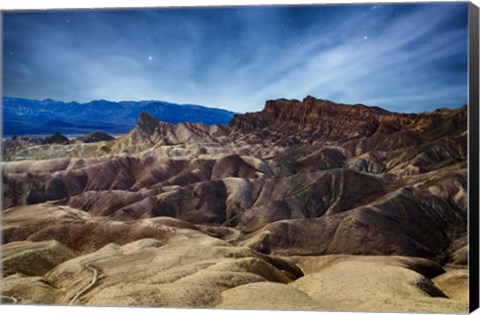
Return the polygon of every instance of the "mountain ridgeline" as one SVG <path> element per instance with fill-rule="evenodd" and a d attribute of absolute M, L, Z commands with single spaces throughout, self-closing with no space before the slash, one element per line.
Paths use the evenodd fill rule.
<path fill-rule="evenodd" d="M 191 306 L 204 307 L 378 311 L 464 312 L 468 309 L 467 166 L 467 106 L 416 114 L 393 113 L 378 107 L 338 104 L 309 96 L 302 100 L 269 100 L 261 112 L 232 115 L 221 124 L 159 121 L 152 112 L 138 113 L 133 129 L 114 139 L 90 135 L 94 142 L 80 141 L 41 143 L 19 142 L 6 148 L 3 165 L 3 239 L 7 249 L 5 266 L 11 276 L 5 278 L 5 294 L 34 303 L 65 303 L 89 281 L 88 266 L 108 275 L 78 300 L 78 304 L 93 305 Z M 43 256 L 45 271 L 29 269 L 28 261 Z M 39 276 L 52 285 L 37 286 Z M 54 261 L 48 254 L 55 251 L 60 253 Z M 148 266 L 137 270 L 136 264 Z M 16 272 L 31 276 L 15 276 Z"/>
<path fill-rule="evenodd" d="M 137 102 L 131 101 L 114 102 L 102 100 L 97 100 L 82 104 L 75 102 L 66 103 L 47 99 L 43 101 L 8 97 L 3 97 L 3 118 L 5 135 L 43 135 L 58 132 L 64 134 L 82 134 L 94 131 L 102 131 L 112 134 L 119 134 L 127 132 L 134 127 L 135 123 L 141 112 L 148 112 L 159 120 L 171 123 L 189 122 L 198 123 L 203 123 L 208 125 L 228 123 L 234 113 L 224 110 L 195 105 L 181 105 L 159 101 L 141 101 Z"/>

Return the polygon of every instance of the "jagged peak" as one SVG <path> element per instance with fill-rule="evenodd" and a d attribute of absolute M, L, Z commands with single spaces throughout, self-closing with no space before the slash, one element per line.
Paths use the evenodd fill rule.
<path fill-rule="evenodd" d="M 320 99 L 315 97 L 311 95 L 307 95 L 303 100 L 303 103 L 316 102 L 314 103 L 325 104 L 336 104 L 335 102 L 328 100 L 324 99 Z"/>
<path fill-rule="evenodd" d="M 141 112 L 138 119 L 136 128 L 139 129 L 145 133 L 149 135 L 152 134 L 159 124 L 161 122 L 154 117 L 148 113 L 146 112 Z"/>
<path fill-rule="evenodd" d="M 141 112 L 139 115 L 138 122 L 145 121 L 154 120 L 158 121 L 157 119 L 147 112 Z"/>

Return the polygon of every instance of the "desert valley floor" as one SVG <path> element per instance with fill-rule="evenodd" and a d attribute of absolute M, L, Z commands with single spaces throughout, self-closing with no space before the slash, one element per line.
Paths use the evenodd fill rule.
<path fill-rule="evenodd" d="M 468 312 L 467 229 L 467 107 L 443 109 L 421 114 L 400 114 L 369 106 L 337 104 L 308 96 L 302 101 L 280 99 L 267 102 L 263 111 L 234 116 L 228 125 L 216 126 L 189 123 L 171 124 L 160 122 L 147 113 L 142 113 L 135 128 L 125 135 L 109 141 L 38 144 L 19 139 L 4 143 L 2 169 L 3 174 L 2 249 L 2 303 L 52 304 L 263 309 L 446 312 Z"/>

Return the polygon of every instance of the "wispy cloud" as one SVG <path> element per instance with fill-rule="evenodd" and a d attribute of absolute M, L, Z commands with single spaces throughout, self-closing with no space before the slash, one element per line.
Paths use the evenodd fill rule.
<path fill-rule="evenodd" d="M 467 84 L 467 43 L 466 4 L 381 5 L 373 9 L 368 5 L 310 7 L 177 10 L 95 12 L 91 11 L 19 14 L 5 15 L 4 90 L 7 95 L 37 98 L 55 98 L 63 100 L 89 101 L 93 99 L 128 100 L 157 99 L 183 103 L 194 103 L 226 108 L 239 112 L 260 110 L 267 99 L 286 97 L 300 99 L 309 94 L 338 102 L 376 105 L 397 111 L 422 111 L 444 106 L 456 107 L 466 102 Z"/>

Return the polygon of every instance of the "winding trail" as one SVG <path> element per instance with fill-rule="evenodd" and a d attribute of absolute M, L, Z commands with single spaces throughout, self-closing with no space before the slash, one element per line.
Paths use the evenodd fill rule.
<path fill-rule="evenodd" d="M 4 299 L 10 300 L 13 304 L 17 304 L 18 302 L 18 300 L 16 298 L 11 296 L 1 295 L 1 299 L 3 300 Z"/>
<path fill-rule="evenodd" d="M 86 264 L 83 266 L 92 271 L 93 275 L 92 276 L 92 281 L 85 287 L 76 294 L 72 299 L 69 304 L 70 305 L 74 305 L 74 304 L 78 298 L 96 284 L 96 283 L 98 279 L 98 270 L 88 264 Z"/>

